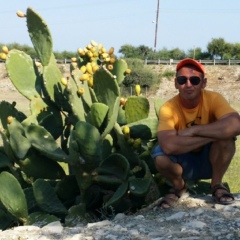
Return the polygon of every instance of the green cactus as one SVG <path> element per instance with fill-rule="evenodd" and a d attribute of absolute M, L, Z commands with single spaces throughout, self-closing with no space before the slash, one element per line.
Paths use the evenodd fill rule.
<path fill-rule="evenodd" d="M 45 22 L 32 8 L 28 8 L 27 11 L 26 15 L 28 31 L 29 31 L 29 35 L 31 39 L 35 49 L 42 64 L 44 66 L 48 65 L 49 62 L 51 57 L 52 49 L 52 39 L 51 34 L 46 23 Z"/>
<path fill-rule="evenodd" d="M 11 174 L 5 171 L 0 173 L 0 181 L 1 187 L 0 196 L 0 200 L 8 212 L 9 212 L 23 223 L 26 224 L 27 222 L 28 212 L 26 199 L 23 191 L 19 183 L 15 177 Z"/>
<path fill-rule="evenodd" d="M 19 185 L 15 184 L 16 191 L 22 193 L 19 186 L 23 188 L 27 199 L 22 198 L 21 213 L 11 210 L 11 214 L 25 223 L 27 218 L 30 223 L 44 219 L 49 222 L 59 218 L 63 219 L 71 226 L 78 220 L 87 219 L 87 211 L 94 207 L 102 205 L 106 208 L 112 207 L 118 211 L 127 211 L 132 206 L 141 206 L 142 202 L 147 196 L 153 180 L 149 167 L 152 159 L 149 153 L 156 139 L 158 118 L 149 118 L 149 102 L 146 97 L 138 96 L 129 97 L 124 107 L 120 103 L 120 86 L 126 76 L 127 64 L 123 59 L 116 59 L 110 68 L 110 57 L 113 58 L 113 53 L 107 53 L 103 47 L 92 42 L 85 49 L 79 52 L 79 57 L 70 64 L 70 76 L 63 76 L 57 64 L 52 48 L 52 38 L 47 25 L 40 15 L 31 8 L 27 8 L 26 16 L 28 32 L 41 64 L 39 68 L 28 55 L 15 49 L 11 50 L 7 56 L 6 67 L 10 78 L 17 90 L 29 100 L 30 115 L 27 116 L 17 110 L 15 102 L 11 104 L 4 101 L 0 103 L 0 118 L 3 129 L 0 133 L 1 137 L 0 154 L 3 159 L 0 168 L 9 170 L 15 178 L 5 176 L 8 182 L 19 180 Z M 121 127 L 126 124 L 131 129 L 128 135 L 123 134 Z M 26 199 L 31 213 L 29 217 L 24 204 Z M 12 123 L 8 122 L 8 115 L 13 117 Z M 8 217 L 0 213 L 0 219 Z M 82 76 L 87 76 L 84 81 Z M 12 192 L 6 194 L 11 196 Z M 0 190 L 0 200 L 2 195 Z"/>
<path fill-rule="evenodd" d="M 145 97 L 137 96 L 132 96 L 130 97 L 129 97 L 125 105 L 125 109 L 126 121 L 127 123 L 131 123 L 148 117 L 149 113 L 150 106 L 149 102 Z"/>

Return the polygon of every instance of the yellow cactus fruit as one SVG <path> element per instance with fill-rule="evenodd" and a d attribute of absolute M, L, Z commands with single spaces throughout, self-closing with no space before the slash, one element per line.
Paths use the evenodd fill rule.
<path fill-rule="evenodd" d="M 131 72 L 131 68 L 130 70 L 129 68 L 125 70 L 125 74 L 130 74 Z"/>
<path fill-rule="evenodd" d="M 128 142 L 131 146 L 132 144 L 133 146 L 134 140 L 133 138 L 129 138 L 128 141 Z"/>
<path fill-rule="evenodd" d="M 35 62 L 35 64 L 37 67 L 41 67 L 41 63 L 39 62 Z"/>
<path fill-rule="evenodd" d="M 102 58 L 106 58 L 109 57 L 109 54 L 105 52 L 103 53 L 102 54 Z"/>
<path fill-rule="evenodd" d="M 133 144 L 133 148 L 138 149 L 141 145 L 142 141 L 141 138 L 138 138 L 134 140 Z"/>
<path fill-rule="evenodd" d="M 7 119 L 7 123 L 10 124 L 12 123 L 13 119 L 13 117 L 12 116 L 8 116 Z"/>
<path fill-rule="evenodd" d="M 98 49 L 102 49 L 103 48 L 103 44 L 101 43 L 98 44 Z"/>
<path fill-rule="evenodd" d="M 120 99 L 120 105 L 125 106 L 127 99 L 122 97 Z"/>
<path fill-rule="evenodd" d="M 101 49 L 102 53 L 106 53 L 107 52 L 105 48 L 103 46 Z"/>
<path fill-rule="evenodd" d="M 93 54 L 93 57 L 98 57 L 99 53 L 95 51 Z"/>
<path fill-rule="evenodd" d="M 112 55 L 114 52 L 114 48 L 112 47 L 110 48 L 108 53 L 110 54 L 108 55 Z"/>
<path fill-rule="evenodd" d="M 0 59 L 5 60 L 6 60 L 7 56 L 5 53 L 1 52 L 0 55 Z"/>
<path fill-rule="evenodd" d="M 107 69 L 111 71 L 112 69 L 113 71 L 113 65 L 111 64 L 110 63 L 107 67 Z"/>
<path fill-rule="evenodd" d="M 95 51 L 96 53 L 96 48 L 94 47 L 93 47 L 89 50 L 94 54 Z"/>
<path fill-rule="evenodd" d="M 112 64 L 116 61 L 116 58 L 115 57 L 111 57 L 109 62 Z"/>
<path fill-rule="evenodd" d="M 72 68 L 75 69 L 78 67 L 78 66 L 77 62 L 72 62 L 71 65 Z"/>
<path fill-rule="evenodd" d="M 89 74 L 85 73 L 86 74 L 82 74 L 80 77 L 81 82 L 82 81 L 86 81 L 89 80 Z"/>
<path fill-rule="evenodd" d="M 27 16 L 21 11 L 19 10 L 16 12 L 17 16 L 23 18 Z"/>
<path fill-rule="evenodd" d="M 87 63 L 86 67 L 86 71 L 91 74 L 93 74 L 92 66 L 91 63 Z"/>
<path fill-rule="evenodd" d="M 139 84 L 138 83 L 135 87 L 135 90 L 136 96 L 139 96 L 141 91 L 141 88 Z"/>
<path fill-rule="evenodd" d="M 93 47 L 96 47 L 98 44 L 93 40 L 90 41 L 90 42 Z"/>
<path fill-rule="evenodd" d="M 80 67 L 80 71 L 83 73 L 85 73 L 87 69 L 85 65 L 84 65 Z"/>
<path fill-rule="evenodd" d="M 71 60 L 71 62 L 77 62 L 77 58 L 76 57 L 72 57 Z"/>
<path fill-rule="evenodd" d="M 79 88 L 77 92 L 79 92 L 77 93 L 81 95 L 84 94 L 84 88 Z"/>
<path fill-rule="evenodd" d="M 83 49 L 79 48 L 78 49 L 78 53 L 80 56 L 84 56 L 85 55 L 85 51 Z"/>
<path fill-rule="evenodd" d="M 93 67 L 92 65 L 92 70 L 94 74 L 99 68 L 99 66 L 98 65 L 94 65 Z"/>
<path fill-rule="evenodd" d="M 2 48 L 2 52 L 6 54 L 8 54 L 9 51 L 7 46 L 3 46 Z"/>
<path fill-rule="evenodd" d="M 91 57 L 89 60 L 91 62 L 93 62 L 97 59 L 95 57 Z"/>
<path fill-rule="evenodd" d="M 110 61 L 110 57 L 106 57 L 104 60 L 105 62 L 109 62 Z"/>
<path fill-rule="evenodd" d="M 88 85 L 89 87 L 93 87 L 93 78 L 94 77 L 90 76 L 88 81 Z"/>
<path fill-rule="evenodd" d="M 89 50 L 93 47 L 91 46 L 93 45 L 89 44 L 85 47 Z"/>
<path fill-rule="evenodd" d="M 90 58 L 94 57 L 93 56 L 93 54 L 90 50 L 88 51 L 87 52 L 87 56 Z"/>
<path fill-rule="evenodd" d="M 65 86 L 67 86 L 68 81 L 67 80 L 66 78 L 62 77 L 61 79 L 61 83 Z"/>
<path fill-rule="evenodd" d="M 123 134 L 125 135 L 130 134 L 130 130 L 129 126 L 124 126 L 122 129 Z"/>
<path fill-rule="evenodd" d="M 95 61 L 90 63 L 92 64 L 91 65 L 92 67 L 97 65 L 97 62 Z"/>

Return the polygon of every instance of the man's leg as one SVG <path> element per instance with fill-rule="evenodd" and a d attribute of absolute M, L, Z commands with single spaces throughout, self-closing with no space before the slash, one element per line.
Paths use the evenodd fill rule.
<path fill-rule="evenodd" d="M 221 184 L 222 182 L 223 177 L 227 170 L 235 153 L 235 141 L 232 139 L 228 140 L 225 140 L 213 142 L 210 151 L 210 156 L 209 154 L 211 165 L 212 163 L 212 178 L 211 185 L 212 189 L 216 184 Z M 226 190 L 220 189 L 219 188 L 216 192 L 216 196 L 220 196 L 224 193 L 226 193 Z M 222 197 L 221 196 L 220 201 L 231 201 L 234 200 L 230 197 Z"/>
<path fill-rule="evenodd" d="M 185 183 L 182 177 L 183 170 L 181 166 L 177 163 L 172 162 L 167 156 L 157 156 L 155 159 L 155 164 L 156 168 L 160 174 L 168 179 L 172 184 L 174 189 L 181 191 L 185 186 Z M 161 206 L 163 208 L 167 208 L 171 207 L 170 205 L 166 203 L 162 203 Z M 167 194 L 167 197 L 174 198 L 176 198 L 176 195 L 169 193 L 171 194 Z"/>

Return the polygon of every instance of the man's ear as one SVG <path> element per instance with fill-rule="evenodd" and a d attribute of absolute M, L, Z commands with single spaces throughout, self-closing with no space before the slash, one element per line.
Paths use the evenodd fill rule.
<path fill-rule="evenodd" d="M 175 81 L 175 88 L 178 89 L 178 85 L 176 79 L 176 77 L 174 81 Z"/>
<path fill-rule="evenodd" d="M 202 88 L 204 89 L 206 87 L 207 83 L 207 78 L 204 78 L 203 81 Z"/>

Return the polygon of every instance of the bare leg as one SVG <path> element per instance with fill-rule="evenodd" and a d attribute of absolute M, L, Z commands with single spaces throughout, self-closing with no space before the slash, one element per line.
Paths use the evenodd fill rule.
<path fill-rule="evenodd" d="M 185 183 L 182 177 L 183 170 L 181 166 L 179 164 L 175 163 L 172 162 L 168 157 L 164 156 L 157 156 L 155 159 L 155 165 L 157 169 L 160 174 L 168 179 L 172 184 L 174 189 L 180 190 L 184 188 Z M 162 206 L 164 208 L 168 208 L 171 207 L 167 204 L 163 203 Z M 170 194 L 169 194 L 167 195 L 172 195 Z"/>
<path fill-rule="evenodd" d="M 222 179 L 228 168 L 235 153 L 235 141 L 231 139 L 229 140 L 225 140 L 213 142 L 211 147 L 210 154 L 210 160 L 212 165 L 213 171 L 211 185 L 211 187 L 213 187 L 217 184 L 218 184 L 222 183 Z M 215 193 L 219 195 L 227 191 L 225 191 L 220 189 Z M 230 201 L 233 199 L 231 198 L 221 198 L 221 201 Z"/>

